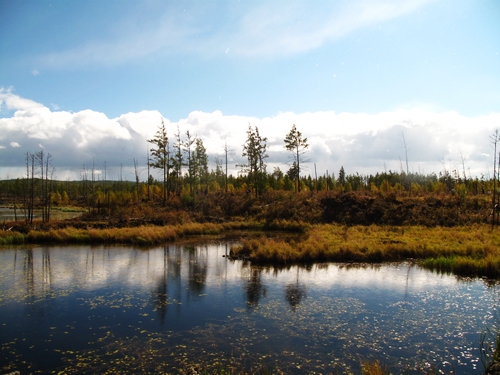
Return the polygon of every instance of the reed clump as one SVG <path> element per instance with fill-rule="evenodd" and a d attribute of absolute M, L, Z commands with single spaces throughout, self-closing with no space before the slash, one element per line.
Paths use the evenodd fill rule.
<path fill-rule="evenodd" d="M 5 231 L 0 231 L 0 245 L 15 244 L 23 244 L 25 241 L 25 237 L 22 233 L 15 231 L 7 231 L 3 230 Z"/>
<path fill-rule="evenodd" d="M 155 244 L 174 240 L 180 237 L 192 235 L 198 235 L 219 234 L 225 230 L 221 225 L 208 223 L 190 223 L 182 225 L 152 226 L 146 226 L 115 228 L 106 228 L 102 229 L 92 228 L 87 229 L 70 227 L 53 229 L 45 231 L 33 230 L 29 231 L 25 237 L 26 241 L 32 243 L 111 243 L 134 244 Z"/>
<path fill-rule="evenodd" d="M 361 364 L 361 374 L 364 375 L 384 375 L 389 374 L 391 373 L 388 367 L 382 364 L 381 363 L 381 362 L 377 360 L 372 360 L 374 361 L 362 361 Z"/>

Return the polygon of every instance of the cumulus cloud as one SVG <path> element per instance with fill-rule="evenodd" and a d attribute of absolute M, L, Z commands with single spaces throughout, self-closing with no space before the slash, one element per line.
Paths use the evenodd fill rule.
<path fill-rule="evenodd" d="M 34 153 L 43 148 L 53 155 L 54 161 L 65 169 L 73 169 L 84 164 L 92 163 L 92 158 L 104 155 L 114 164 L 120 164 L 123 155 L 134 157 L 133 150 L 136 145 L 133 140 L 145 141 L 132 127 L 120 123 L 120 119 L 109 119 L 105 114 L 90 110 L 85 110 L 74 113 L 63 111 L 53 111 L 41 104 L 27 99 L 22 98 L 8 90 L 0 89 L 0 107 L 13 111 L 13 116 L 0 118 L 0 145 L 4 147 L 7 143 L 11 148 L 2 148 L 1 167 L 10 167 L 22 165 L 26 152 Z"/>
<path fill-rule="evenodd" d="M 1 110 L 5 109 L 10 110 L 28 110 L 38 108 L 42 108 L 45 107 L 41 104 L 31 100 L 19 97 L 19 96 L 12 94 L 12 89 L 8 88 L 3 88 L 3 86 L 0 90 L 0 108 Z"/>
<path fill-rule="evenodd" d="M 9 169 L 10 176 L 14 167 L 18 167 L 21 175 L 26 152 L 36 153 L 41 147 L 52 155 L 60 178 L 70 173 L 76 179 L 83 165 L 96 165 L 100 167 L 105 163 L 110 170 L 115 169 L 115 179 L 119 169 L 132 167 L 134 158 L 145 167 L 148 147 L 153 146 L 146 141 L 153 138 L 163 118 L 171 142 L 179 129 L 183 137 L 187 131 L 203 140 L 213 167 L 216 157 L 223 158 L 225 144 L 230 149 L 229 162 L 232 173 L 236 173 L 238 164 L 244 161 L 241 154 L 249 125 L 258 127 L 261 135 L 268 138 L 269 152 L 269 172 L 276 166 L 287 171 L 288 152 L 284 148 L 284 139 L 294 123 L 307 139 L 310 147 L 307 154 L 306 173 L 313 173 L 315 163 L 318 173 L 336 173 L 342 165 L 348 174 L 354 173 L 367 174 L 391 170 L 395 171 L 406 170 L 406 159 L 411 172 L 438 173 L 444 168 L 462 170 L 464 162 L 468 174 L 474 177 L 491 173 L 492 155 L 490 137 L 500 122 L 500 113 L 479 117 L 468 117 L 453 111 L 440 113 L 422 109 L 411 109 L 375 114 L 353 113 L 338 113 L 331 111 L 298 114 L 290 112 L 280 113 L 275 116 L 262 118 L 224 115 L 221 111 L 207 112 L 193 111 L 184 119 L 174 122 L 162 117 L 159 111 L 144 111 L 124 114 L 116 118 L 109 118 L 104 114 L 90 109 L 77 112 L 53 111 L 41 104 L 22 98 L 7 90 L 0 89 L 0 105 L 14 111 L 13 116 L 0 118 L 0 171 Z"/>

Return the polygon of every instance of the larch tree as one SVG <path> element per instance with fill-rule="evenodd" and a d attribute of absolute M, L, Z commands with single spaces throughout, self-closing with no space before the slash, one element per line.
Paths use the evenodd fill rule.
<path fill-rule="evenodd" d="M 303 156 L 306 152 L 309 146 L 307 138 L 303 137 L 301 132 L 297 130 L 296 124 L 293 124 L 291 131 L 287 134 L 284 140 L 285 144 L 285 148 L 292 154 L 293 162 L 294 173 L 293 174 L 295 178 L 296 184 L 296 191 L 300 192 L 301 188 L 300 185 L 300 181 L 301 163 L 305 162 Z"/>
<path fill-rule="evenodd" d="M 152 159 L 150 165 L 154 168 L 159 169 L 163 171 L 163 205 L 166 205 L 166 200 L 169 195 L 168 183 L 170 167 L 170 160 L 169 141 L 163 118 L 162 117 L 161 124 L 156 133 L 154 138 L 147 141 L 154 146 L 150 149 Z"/>
<path fill-rule="evenodd" d="M 247 133 L 247 138 L 246 142 L 243 146 L 242 156 L 247 158 L 248 164 L 241 165 L 243 172 L 248 173 L 248 177 L 254 187 L 256 196 L 257 197 L 263 189 L 263 182 L 266 171 L 266 167 L 265 160 L 268 156 L 267 151 L 267 137 L 261 137 L 257 126 L 253 130 L 250 124 Z"/>
<path fill-rule="evenodd" d="M 194 156 L 194 152 L 192 151 L 192 147 L 195 142 L 197 138 L 196 136 L 193 137 L 187 129 L 186 136 L 186 140 L 182 143 L 185 151 L 187 155 L 188 177 L 189 189 L 189 193 L 194 196 L 194 192 L 193 185 L 195 181 L 196 169 L 196 165 Z"/>
<path fill-rule="evenodd" d="M 208 160 L 207 151 L 203 143 L 202 139 L 196 137 L 194 155 L 195 172 L 196 182 L 197 182 L 196 187 L 199 181 L 200 186 L 205 185 L 205 191 L 208 192 L 208 184 L 209 184 L 208 180 L 209 176 L 208 167 Z"/>
<path fill-rule="evenodd" d="M 182 168 L 185 164 L 183 152 L 183 143 L 181 137 L 180 127 L 177 125 L 177 133 L 173 136 L 175 136 L 175 142 L 173 146 L 175 152 L 172 158 L 172 164 L 175 175 L 176 195 L 180 196 L 181 194 L 183 182 Z"/>

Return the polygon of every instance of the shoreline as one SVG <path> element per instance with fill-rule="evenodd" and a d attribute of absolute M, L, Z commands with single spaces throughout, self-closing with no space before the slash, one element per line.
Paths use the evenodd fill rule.
<path fill-rule="evenodd" d="M 488 224 L 474 224 L 466 226 L 441 227 L 370 225 L 307 224 L 298 222 L 276 221 L 271 225 L 256 221 L 235 221 L 223 223 L 190 223 L 160 226 L 146 225 L 105 228 L 100 229 L 96 223 L 85 223 L 86 227 L 77 228 L 69 221 L 46 229 L 30 229 L 23 233 L 6 226 L 4 230 L 0 230 L 0 245 L 45 244 L 112 244 L 153 245 L 188 237 L 209 236 L 223 236 L 239 231 L 240 244 L 232 246 L 230 257 L 234 259 L 242 259 L 258 264 L 285 265 L 303 263 L 337 262 L 352 263 L 377 263 L 397 261 L 413 261 L 425 268 L 440 272 L 448 272 L 461 276 L 484 277 L 500 280 L 500 231 L 494 230 Z"/>

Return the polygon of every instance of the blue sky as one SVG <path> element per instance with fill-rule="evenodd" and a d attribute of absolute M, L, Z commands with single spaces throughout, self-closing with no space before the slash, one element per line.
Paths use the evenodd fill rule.
<path fill-rule="evenodd" d="M 171 133 L 189 130 L 204 140 L 213 158 L 221 152 L 223 138 L 234 149 L 233 162 L 238 163 L 246 129 L 250 122 L 271 140 L 269 164 L 287 170 L 283 139 L 293 123 L 311 140 L 309 160 L 334 173 L 343 165 L 348 173 L 371 173 L 385 169 L 400 170 L 403 153 L 402 138 L 404 133 L 412 171 L 428 173 L 461 167 L 465 160 L 469 173 L 476 175 L 492 173 L 489 137 L 500 124 L 500 1 L 433 0 L 365 1 L 15 1 L 0 0 L 0 178 L 16 175 L 17 167 L 24 165 L 23 154 L 44 148 L 53 155 L 62 179 L 86 164 L 130 165 L 145 154 L 148 140 L 164 117 Z"/>

